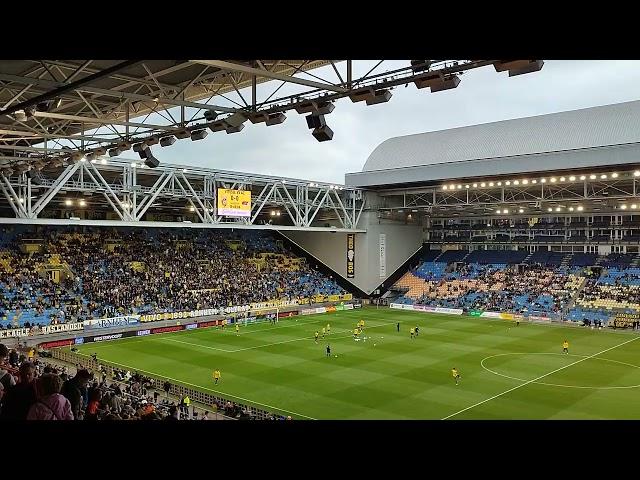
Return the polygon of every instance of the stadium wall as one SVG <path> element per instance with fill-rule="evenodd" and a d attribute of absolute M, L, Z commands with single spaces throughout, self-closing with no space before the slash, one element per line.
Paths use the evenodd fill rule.
<path fill-rule="evenodd" d="M 354 278 L 347 278 L 347 233 L 291 231 L 281 232 L 288 239 L 325 264 L 339 275 L 359 289 L 370 294 L 422 246 L 422 230 L 420 226 L 401 223 L 380 222 L 377 213 L 369 211 L 362 214 L 358 227 L 366 229 L 366 233 L 355 234 L 355 259 Z M 385 234 L 385 270 L 381 276 L 380 234 Z"/>

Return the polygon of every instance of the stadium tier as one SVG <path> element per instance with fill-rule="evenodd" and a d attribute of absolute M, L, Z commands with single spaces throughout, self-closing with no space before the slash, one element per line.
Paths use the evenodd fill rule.
<path fill-rule="evenodd" d="M 569 320 L 579 322 L 598 321 L 605 325 L 617 313 L 640 313 L 640 268 L 630 266 L 634 257 L 630 255 L 613 254 L 599 258 L 594 254 L 569 254 L 541 251 L 529 254 L 525 251 L 477 250 L 472 252 L 456 250 L 443 252 L 431 250 L 423 255 L 418 266 L 405 273 L 394 285 L 391 290 L 400 296 L 390 299 L 395 303 L 461 309 L 468 313 L 474 310 L 502 312 Z M 595 278 L 590 268 L 584 267 L 602 265 Z"/>
<path fill-rule="evenodd" d="M 336 282 L 311 267 L 306 260 L 291 253 L 283 242 L 274 238 L 271 234 L 248 230 L 232 231 L 204 230 L 200 231 L 148 230 L 87 229 L 83 231 L 50 228 L 34 231 L 17 229 L 6 233 L 0 255 L 0 324 L 3 328 L 60 323 L 129 314 L 148 314 L 243 305 L 279 299 L 288 300 L 346 293 Z"/>

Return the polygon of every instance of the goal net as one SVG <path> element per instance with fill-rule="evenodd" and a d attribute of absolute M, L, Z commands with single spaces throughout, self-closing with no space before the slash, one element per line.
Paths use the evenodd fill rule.
<path fill-rule="evenodd" d="M 245 326 L 254 323 L 263 322 L 276 323 L 278 322 L 279 308 L 266 308 L 262 309 L 251 310 L 246 312 L 239 312 L 232 315 L 234 322 L 238 322 L 240 325 Z"/>

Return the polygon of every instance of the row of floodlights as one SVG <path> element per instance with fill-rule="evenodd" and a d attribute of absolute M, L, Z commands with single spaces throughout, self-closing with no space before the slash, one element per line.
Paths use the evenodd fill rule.
<path fill-rule="evenodd" d="M 470 184 L 457 184 L 442 185 L 442 190 L 446 191 L 467 189 L 474 188 L 496 187 L 507 186 L 534 185 L 536 184 L 573 182 L 578 180 L 583 181 L 587 179 L 594 180 L 601 179 L 599 180 L 616 179 L 620 176 L 616 171 L 610 174 L 605 174 L 575 175 L 555 177 L 535 179 L 521 179 L 501 181 L 491 181 L 477 182 Z M 633 171 L 633 177 L 640 177 L 640 170 Z"/>

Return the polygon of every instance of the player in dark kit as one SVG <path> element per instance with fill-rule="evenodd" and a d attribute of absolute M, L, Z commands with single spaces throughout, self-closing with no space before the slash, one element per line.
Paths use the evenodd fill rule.
<path fill-rule="evenodd" d="M 397 332 L 401 331 L 400 330 L 400 324 L 401 323 L 397 322 Z"/>
<path fill-rule="evenodd" d="M 326 356 L 329 357 L 331 356 L 331 350 L 330 345 L 327 345 L 326 348 Z"/>

